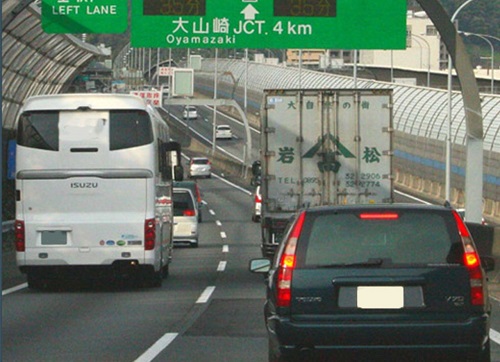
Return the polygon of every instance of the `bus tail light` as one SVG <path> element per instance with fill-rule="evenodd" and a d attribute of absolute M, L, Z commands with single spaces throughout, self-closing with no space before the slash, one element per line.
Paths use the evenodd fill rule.
<path fill-rule="evenodd" d="M 156 230 L 156 223 L 154 218 L 150 219 L 146 219 L 145 221 L 144 236 L 144 242 L 145 250 L 154 250 L 155 246 Z"/>
<path fill-rule="evenodd" d="M 14 223 L 15 243 L 15 247 L 17 252 L 24 252 L 25 250 L 25 226 L 24 221 L 18 220 L 17 219 Z"/>

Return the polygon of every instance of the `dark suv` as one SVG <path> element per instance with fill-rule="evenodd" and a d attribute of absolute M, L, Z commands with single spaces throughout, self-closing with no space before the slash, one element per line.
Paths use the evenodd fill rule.
<path fill-rule="evenodd" d="M 272 263 L 268 258 L 251 260 L 250 271 L 268 274 L 265 319 L 269 337 L 269 361 L 285 361 L 292 357 L 307 361 L 328 360 L 386 360 L 459 360 L 490 361 L 490 308 L 487 291 L 487 283 L 484 270 L 492 270 L 494 266 L 492 258 L 484 258 L 482 264 L 468 229 L 457 212 L 447 207 L 401 204 L 316 207 L 300 211 L 289 227 Z"/>

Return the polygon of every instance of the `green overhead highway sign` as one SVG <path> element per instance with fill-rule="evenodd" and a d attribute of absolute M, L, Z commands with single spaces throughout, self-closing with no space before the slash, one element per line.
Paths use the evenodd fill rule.
<path fill-rule="evenodd" d="M 67 33 L 71 34 L 94 33 L 122 33 L 127 30 L 128 22 L 128 0 L 42 0 L 42 28 L 47 33 Z"/>
<path fill-rule="evenodd" d="M 406 45 L 406 0 L 166 0 L 133 0 L 132 5 L 131 42 L 132 47 L 191 48 L 304 48 L 373 49 L 404 49 Z"/>

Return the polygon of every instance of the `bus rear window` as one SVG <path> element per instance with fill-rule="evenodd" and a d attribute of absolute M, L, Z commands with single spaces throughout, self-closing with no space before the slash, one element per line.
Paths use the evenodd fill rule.
<path fill-rule="evenodd" d="M 26 112 L 21 115 L 19 121 L 18 125 L 17 144 L 23 146 L 38 149 L 54 151 L 59 151 L 59 130 L 58 125 L 59 115 L 59 111 L 38 111 L 36 112 Z"/>
<path fill-rule="evenodd" d="M 144 111 L 130 110 L 112 110 L 109 115 L 110 123 L 110 150 L 120 150 L 149 144 L 153 142 L 153 135 L 151 121 L 148 113 Z"/>

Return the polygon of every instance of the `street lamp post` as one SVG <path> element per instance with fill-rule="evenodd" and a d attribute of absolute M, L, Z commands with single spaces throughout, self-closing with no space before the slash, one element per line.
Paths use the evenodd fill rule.
<path fill-rule="evenodd" d="M 445 180 L 445 200 L 450 201 L 451 193 L 451 154 L 452 150 L 451 143 L 451 131 L 452 109 L 452 59 L 450 54 L 448 54 L 448 77 L 447 81 L 448 105 L 448 116 L 446 140 Z M 453 25 L 456 18 L 461 10 L 470 3 L 475 0 L 467 0 L 455 11 L 450 20 Z"/>
<path fill-rule="evenodd" d="M 458 32 L 466 37 L 471 36 L 475 36 L 480 38 L 487 42 L 489 44 L 491 51 L 491 57 L 486 58 L 491 60 L 491 94 L 495 93 L 494 92 L 494 63 L 495 65 L 494 58 L 494 53 L 495 55 L 494 48 L 492 43 L 488 38 L 487 40 L 488 35 L 479 34 L 468 32 Z"/>
<path fill-rule="evenodd" d="M 427 87 L 430 87 L 430 73 L 431 51 L 430 45 L 428 41 L 423 37 L 415 34 L 412 34 L 411 36 L 423 41 L 426 45 L 428 50 L 427 57 Z"/>

